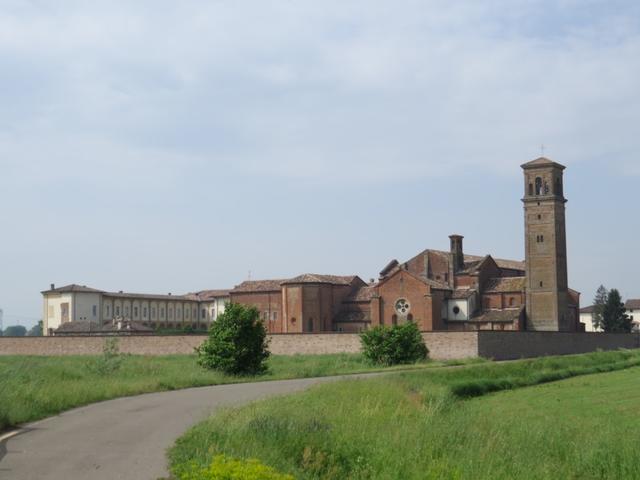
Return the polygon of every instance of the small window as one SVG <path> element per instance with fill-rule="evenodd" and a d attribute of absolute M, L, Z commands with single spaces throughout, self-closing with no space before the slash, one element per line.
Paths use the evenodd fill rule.
<path fill-rule="evenodd" d="M 143 316 L 146 320 L 147 316 L 148 311 L 146 307 L 143 310 Z"/>
<path fill-rule="evenodd" d="M 125 307 L 125 316 L 129 316 L 129 307 Z"/>
<path fill-rule="evenodd" d="M 407 317 L 407 321 L 409 322 L 413 322 L 413 315 L 411 314 L 410 313 Z"/>
<path fill-rule="evenodd" d="M 160 313 L 161 318 L 164 318 L 165 316 L 165 309 L 163 308 L 161 308 Z"/>
<path fill-rule="evenodd" d="M 541 280 L 539 284 L 541 288 L 542 286 L 543 288 L 543 283 Z"/>
<path fill-rule="evenodd" d="M 277 321 L 278 316 L 278 312 L 274 311 L 275 312 L 272 312 L 273 321 Z"/>
<path fill-rule="evenodd" d="M 138 317 L 138 311 L 139 313 L 138 307 L 134 307 L 134 316 L 137 317 Z"/>
<path fill-rule="evenodd" d="M 97 307 L 95 304 L 92 308 L 92 312 L 94 318 L 95 317 L 97 316 Z"/>
<path fill-rule="evenodd" d="M 110 314 L 110 307 L 108 306 L 106 306 L 106 316 L 108 317 Z"/>
<path fill-rule="evenodd" d="M 538 214 L 540 215 L 537 216 L 539 221 L 540 220 L 542 219 L 542 215 Z"/>
<path fill-rule="evenodd" d="M 168 318 L 171 319 L 173 318 L 173 311 L 174 310 L 170 309 L 168 311 Z"/>
<path fill-rule="evenodd" d="M 515 304 L 515 298 L 511 297 L 509 300 L 509 306 L 513 307 Z"/>
<path fill-rule="evenodd" d="M 457 305 L 453 307 L 453 311 L 454 315 L 456 315 L 460 314 L 461 311 L 459 307 Z"/>
<path fill-rule="evenodd" d="M 203 308 L 201 311 L 201 318 L 204 319 L 206 318 L 206 309 Z"/>
<path fill-rule="evenodd" d="M 116 316 L 120 316 L 120 308 L 118 305 L 116 308 Z"/>

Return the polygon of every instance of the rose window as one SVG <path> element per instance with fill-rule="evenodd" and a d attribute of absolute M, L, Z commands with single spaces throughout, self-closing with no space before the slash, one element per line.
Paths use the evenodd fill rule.
<path fill-rule="evenodd" d="M 400 315 L 405 316 L 410 312 L 411 307 L 407 300 L 405 299 L 400 299 L 395 303 L 395 308 L 396 312 Z"/>

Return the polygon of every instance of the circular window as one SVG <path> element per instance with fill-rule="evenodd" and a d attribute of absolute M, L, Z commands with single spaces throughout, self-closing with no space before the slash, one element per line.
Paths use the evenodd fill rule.
<path fill-rule="evenodd" d="M 459 307 L 458 306 L 454 306 L 453 309 L 453 313 L 456 315 L 458 315 L 460 312 L 461 311 Z"/>
<path fill-rule="evenodd" d="M 395 309 L 398 314 L 402 316 L 406 316 L 410 311 L 411 307 L 407 300 L 405 299 L 400 299 L 396 302 L 395 307 Z"/>

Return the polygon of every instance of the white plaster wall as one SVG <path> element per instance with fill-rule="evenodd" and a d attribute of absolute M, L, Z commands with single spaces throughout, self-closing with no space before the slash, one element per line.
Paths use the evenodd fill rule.
<path fill-rule="evenodd" d="M 61 306 L 64 302 L 69 304 L 69 318 L 71 321 L 73 313 L 72 311 L 73 305 L 72 293 L 65 293 L 63 294 L 48 294 L 43 297 L 44 307 L 43 331 L 46 336 L 49 329 L 55 329 L 59 327 L 61 323 Z"/>
<path fill-rule="evenodd" d="M 451 299 L 446 302 L 446 319 L 450 321 L 461 321 L 468 320 L 470 311 L 468 299 Z M 460 310 L 457 315 L 454 311 L 455 307 L 458 307 Z"/>
<path fill-rule="evenodd" d="M 99 293 L 94 293 L 76 292 L 71 294 L 74 298 L 73 312 L 72 319 L 75 321 L 87 321 L 100 322 L 100 313 L 101 299 L 102 295 Z M 95 308 L 95 315 L 94 312 L 94 306 Z"/>

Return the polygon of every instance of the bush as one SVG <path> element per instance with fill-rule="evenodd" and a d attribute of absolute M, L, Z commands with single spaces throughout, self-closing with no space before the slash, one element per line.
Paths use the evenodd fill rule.
<path fill-rule="evenodd" d="M 88 365 L 89 370 L 98 375 L 103 376 L 109 375 L 119 370 L 122 364 L 123 359 L 119 349 L 119 339 L 114 337 L 105 339 L 103 346 L 103 354 Z"/>
<path fill-rule="evenodd" d="M 198 356 L 198 363 L 208 369 L 218 370 L 230 375 L 252 375 L 266 373 L 266 361 L 269 356 L 265 325 L 260 321 L 258 310 L 254 307 L 249 307 L 238 304 L 230 304 L 211 327 L 209 331 L 209 337 L 201 346 L 196 349 Z"/>
<path fill-rule="evenodd" d="M 415 323 L 409 322 L 402 325 L 390 327 L 383 326 L 379 326 L 367 331 L 363 332 L 360 336 L 363 349 L 363 355 L 371 362 L 375 364 L 388 366 L 400 364 L 407 364 L 414 363 L 427 358 L 428 350 L 424 342 L 420 331 Z"/>
<path fill-rule="evenodd" d="M 252 460 L 242 461 L 228 458 L 223 455 L 219 455 L 213 458 L 212 464 L 207 467 L 202 467 L 195 464 L 189 464 L 188 466 L 176 469 L 176 475 L 179 480 L 294 480 L 293 476 L 279 473 L 275 470 L 262 464 L 256 460 Z"/>

